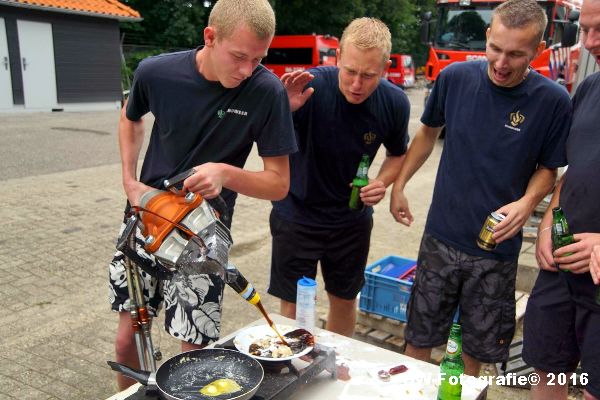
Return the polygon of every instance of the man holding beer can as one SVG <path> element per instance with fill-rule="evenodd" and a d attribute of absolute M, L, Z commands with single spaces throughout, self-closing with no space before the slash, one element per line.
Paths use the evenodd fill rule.
<path fill-rule="evenodd" d="M 392 191 L 390 210 L 395 220 L 408 226 L 413 220 L 404 191 L 405 185 L 432 152 L 441 129 L 446 128 L 445 141 L 425 230 L 420 247 L 416 277 L 407 309 L 408 322 L 405 333 L 407 355 L 429 361 L 432 348 L 446 343 L 456 308 L 460 306 L 460 321 L 463 331 L 463 357 L 466 374 L 477 376 L 482 362 L 491 363 L 506 361 L 515 326 L 515 285 L 518 257 L 522 241 L 521 229 L 537 204 L 554 186 L 558 167 L 566 165 L 565 142 L 571 117 L 569 96 L 565 89 L 530 68 L 529 64 L 546 47 L 542 37 L 548 20 L 545 13 L 535 0 L 510 0 L 495 8 L 486 35 L 486 60 L 451 64 L 440 73 L 421 117 L 422 123 L 411 144 Z M 493 211 L 497 217 L 490 224 L 493 234 L 478 241 L 483 224 Z"/>

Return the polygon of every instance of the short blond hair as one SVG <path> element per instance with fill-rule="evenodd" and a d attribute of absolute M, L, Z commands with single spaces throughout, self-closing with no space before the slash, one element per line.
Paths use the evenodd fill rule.
<path fill-rule="evenodd" d="M 261 39 L 266 39 L 274 36 L 276 23 L 274 12 L 270 4 L 267 0 L 218 0 L 214 6 L 209 16 L 208 25 L 216 28 L 217 35 L 217 39 L 230 37 L 234 31 L 241 23 L 246 25 L 251 30 Z"/>
<path fill-rule="evenodd" d="M 533 25 L 536 30 L 535 41 L 536 47 L 542 40 L 548 21 L 546 13 L 536 0 L 510 0 L 501 4 L 494 9 L 489 27 L 493 25 L 497 17 L 501 24 L 510 29 L 523 29 Z"/>
<path fill-rule="evenodd" d="M 389 60 L 392 45 L 391 40 L 391 34 L 385 23 L 378 19 L 367 17 L 361 17 L 353 20 L 344 30 L 340 42 L 340 52 L 342 52 L 346 43 L 350 43 L 360 49 L 366 50 L 369 49 L 380 49 L 383 53 L 383 64 Z"/>

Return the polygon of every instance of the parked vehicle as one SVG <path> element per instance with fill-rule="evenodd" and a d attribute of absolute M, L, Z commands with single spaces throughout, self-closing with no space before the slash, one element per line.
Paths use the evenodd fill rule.
<path fill-rule="evenodd" d="M 264 65 L 279 77 L 285 73 L 297 70 L 305 70 L 316 66 L 325 65 L 336 65 L 336 51 L 339 47 L 339 42 L 338 38 L 328 35 L 276 35 L 273 40 L 269 49 L 267 57 L 262 61 Z"/>
<path fill-rule="evenodd" d="M 414 86 L 415 82 L 415 69 L 412 57 L 406 54 L 391 54 L 390 59 L 392 62 L 387 72 L 386 77 L 389 81 L 401 87 L 406 88 Z"/>
<path fill-rule="evenodd" d="M 454 62 L 485 59 L 486 30 L 489 25 L 493 8 L 502 3 L 504 0 L 437 0 L 437 20 L 433 20 L 430 12 L 424 14 L 421 29 L 421 40 L 429 46 L 429 54 L 425 69 L 425 76 L 431 88 L 441 69 Z M 534 69 L 545 76 L 563 84 L 570 90 L 575 80 L 575 74 L 581 46 L 577 42 L 577 22 L 582 0 L 548 0 L 538 2 L 547 11 L 548 23 L 544 36 L 547 47 L 531 64 Z M 432 28 L 435 22 L 435 32 Z"/>

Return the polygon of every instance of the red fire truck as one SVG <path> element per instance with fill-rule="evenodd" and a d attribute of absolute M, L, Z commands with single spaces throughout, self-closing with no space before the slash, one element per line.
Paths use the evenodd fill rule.
<path fill-rule="evenodd" d="M 485 59 L 486 30 L 489 25 L 493 8 L 503 1 L 475 0 L 437 0 L 437 18 L 433 20 L 430 12 L 424 14 L 421 29 L 421 40 L 429 46 L 429 54 L 425 69 L 425 75 L 430 88 L 441 70 L 453 62 Z M 574 82 L 580 47 L 577 41 L 577 23 L 582 0 L 548 0 L 538 2 L 547 11 L 548 23 L 544 36 L 547 48 L 530 65 L 537 71 L 551 79 L 566 85 L 569 90 Z"/>
<path fill-rule="evenodd" d="M 302 70 L 321 65 L 336 65 L 336 51 L 339 47 L 339 42 L 338 38 L 328 35 L 276 35 L 273 40 L 269 49 L 267 57 L 262 61 L 264 65 L 280 78 L 284 73 L 296 70 Z"/>
<path fill-rule="evenodd" d="M 406 54 L 390 54 L 390 59 L 392 62 L 386 74 L 386 78 L 391 82 L 401 87 L 406 88 L 414 86 L 415 80 L 415 70 L 413 61 L 411 56 Z"/>

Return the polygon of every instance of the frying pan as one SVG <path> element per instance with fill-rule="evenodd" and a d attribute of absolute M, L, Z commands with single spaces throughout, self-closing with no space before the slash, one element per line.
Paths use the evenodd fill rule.
<path fill-rule="evenodd" d="M 120 372 L 144 385 L 157 386 L 161 399 L 170 400 L 246 400 L 251 398 L 257 390 L 264 377 L 264 369 L 258 361 L 247 355 L 234 350 L 224 349 L 198 349 L 179 354 L 165 361 L 158 369 L 155 374 L 145 371 L 136 370 L 115 362 L 108 361 L 109 366 L 114 370 Z M 242 389 L 238 392 L 216 396 L 205 396 L 200 393 L 200 388 L 220 378 L 229 378 L 238 383 Z"/>

